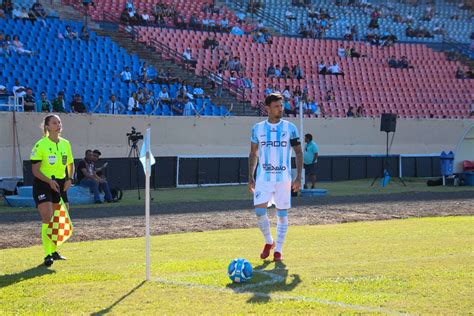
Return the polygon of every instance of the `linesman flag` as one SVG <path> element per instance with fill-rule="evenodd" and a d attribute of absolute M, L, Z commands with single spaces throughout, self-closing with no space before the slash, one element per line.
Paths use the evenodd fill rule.
<path fill-rule="evenodd" d="M 55 244 L 58 246 L 65 242 L 65 241 L 71 237 L 73 230 L 73 226 L 69 216 L 69 214 L 65 204 L 61 198 L 59 205 L 54 211 L 53 216 L 52 216 L 48 226 L 47 233 L 48 238 Z"/>
<path fill-rule="evenodd" d="M 150 138 L 150 128 L 147 128 L 145 132 L 143 145 L 142 145 L 139 159 L 142 164 L 144 169 L 144 173 L 146 174 L 146 154 L 149 153 L 150 165 L 150 169 L 151 169 L 151 166 L 155 164 L 155 159 L 151 151 Z M 151 170 L 148 170 L 149 172 L 151 174 Z"/>

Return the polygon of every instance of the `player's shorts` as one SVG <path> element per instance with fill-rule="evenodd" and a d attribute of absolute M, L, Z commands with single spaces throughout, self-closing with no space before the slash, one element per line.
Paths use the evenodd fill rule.
<path fill-rule="evenodd" d="M 316 175 L 317 169 L 317 163 L 312 163 L 314 164 L 304 164 L 305 174 L 308 175 Z"/>
<path fill-rule="evenodd" d="M 256 184 L 254 194 L 254 205 L 260 205 L 258 204 L 268 203 L 268 206 L 275 205 L 277 209 L 287 209 L 291 208 L 291 181 L 277 182 L 261 182 L 257 181 Z"/>
<path fill-rule="evenodd" d="M 60 189 L 60 193 L 56 192 L 57 191 L 52 190 L 48 183 L 42 181 L 34 177 L 33 190 L 33 197 L 37 207 L 41 203 L 45 202 L 60 203 L 60 196 L 66 204 L 68 201 L 67 193 L 64 190 L 65 179 L 58 179 L 54 180 L 59 184 Z"/>

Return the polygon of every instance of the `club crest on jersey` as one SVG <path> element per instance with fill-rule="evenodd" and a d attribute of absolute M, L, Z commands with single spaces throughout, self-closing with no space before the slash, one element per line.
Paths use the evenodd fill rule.
<path fill-rule="evenodd" d="M 284 138 L 287 136 L 287 132 L 285 131 L 284 130 L 281 134 L 281 137 Z"/>
<path fill-rule="evenodd" d="M 62 164 L 65 165 L 67 164 L 67 155 L 62 155 Z"/>
<path fill-rule="evenodd" d="M 255 193 L 255 198 L 258 199 L 260 197 L 261 193 L 262 192 L 258 191 L 256 192 Z"/>

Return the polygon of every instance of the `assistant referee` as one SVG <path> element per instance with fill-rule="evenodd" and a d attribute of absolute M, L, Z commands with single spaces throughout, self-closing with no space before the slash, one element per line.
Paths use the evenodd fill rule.
<path fill-rule="evenodd" d="M 53 114 L 45 117 L 42 125 L 44 135 L 35 145 L 32 150 L 30 158 L 32 165 L 32 172 L 34 176 L 33 191 L 33 196 L 42 221 L 42 241 L 45 253 L 44 264 L 48 267 L 54 263 L 54 260 L 66 260 L 56 250 L 56 246 L 47 236 L 47 228 L 55 209 L 59 205 L 61 196 L 68 209 L 69 208 L 67 191 L 71 185 L 71 176 L 74 172 L 73 157 L 69 141 L 59 136 L 62 130 L 62 124 L 59 116 Z"/>

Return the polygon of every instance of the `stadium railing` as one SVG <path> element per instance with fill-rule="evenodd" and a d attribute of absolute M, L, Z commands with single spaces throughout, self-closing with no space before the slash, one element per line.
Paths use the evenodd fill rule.
<path fill-rule="evenodd" d="M 289 29 L 288 24 L 283 21 L 267 13 L 260 9 L 258 9 L 253 13 L 251 13 L 247 12 L 246 7 L 246 2 L 241 0 L 239 0 L 235 2 L 235 4 L 238 8 L 247 14 L 254 18 L 257 17 L 261 19 L 266 22 L 270 23 L 272 26 L 277 28 L 285 33 L 288 33 Z"/>

